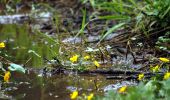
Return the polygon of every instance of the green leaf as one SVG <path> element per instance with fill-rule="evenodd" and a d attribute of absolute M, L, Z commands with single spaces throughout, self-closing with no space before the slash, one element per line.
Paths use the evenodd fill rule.
<path fill-rule="evenodd" d="M 90 0 L 90 2 L 93 8 L 96 4 L 95 3 L 95 0 Z"/>
<path fill-rule="evenodd" d="M 84 32 L 83 34 L 83 32 L 88 23 L 86 24 L 85 25 L 86 21 L 86 10 L 87 9 L 83 10 L 82 9 L 83 17 L 81 28 L 79 32 L 78 32 L 74 38 L 74 39 L 78 36 L 79 36 L 80 33 L 83 37 Z"/>
<path fill-rule="evenodd" d="M 161 16 L 159 17 L 162 19 L 169 13 L 170 9 L 170 7 L 169 7 L 163 12 L 165 13 Z"/>
<path fill-rule="evenodd" d="M 13 71 L 25 73 L 25 69 L 20 65 L 12 63 L 9 64 L 11 65 L 7 68 L 11 71 Z"/>
<path fill-rule="evenodd" d="M 7 71 L 3 68 L 3 65 L 0 61 L 0 68 L 3 72 Z"/>
<path fill-rule="evenodd" d="M 99 19 L 103 19 L 112 20 L 123 20 L 130 19 L 130 17 L 129 16 L 119 15 L 109 15 L 105 16 L 99 16 Z"/>

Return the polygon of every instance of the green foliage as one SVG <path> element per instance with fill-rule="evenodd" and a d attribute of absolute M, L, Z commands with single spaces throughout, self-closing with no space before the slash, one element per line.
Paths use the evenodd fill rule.
<path fill-rule="evenodd" d="M 21 0 L 0 0 L 0 4 L 1 3 L 7 4 L 11 2 L 12 4 L 16 4 L 21 2 Z"/>
<path fill-rule="evenodd" d="M 163 99 L 168 100 L 170 97 L 170 80 L 164 81 L 155 81 L 151 80 L 145 84 L 142 82 L 137 86 L 130 86 L 128 87 L 126 92 L 122 94 L 112 90 L 113 91 L 109 91 L 106 96 L 102 98 L 103 97 L 97 97 L 97 100 L 137 100 L 135 99 L 140 100 L 153 100 L 157 99 L 155 100 Z"/>
<path fill-rule="evenodd" d="M 85 25 L 86 21 L 86 10 L 82 10 L 83 16 L 83 18 L 81 28 L 77 34 L 76 33 L 75 39 L 78 35 L 79 36 L 80 33 L 82 37 L 84 34 L 83 32 L 85 28 L 87 25 L 86 23 Z"/>

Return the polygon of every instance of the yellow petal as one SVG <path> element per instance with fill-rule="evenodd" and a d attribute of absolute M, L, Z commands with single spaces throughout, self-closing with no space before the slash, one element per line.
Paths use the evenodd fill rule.
<path fill-rule="evenodd" d="M 92 92 L 88 97 L 87 95 L 87 100 L 93 100 L 91 99 L 95 96 L 94 95 Z"/>
<path fill-rule="evenodd" d="M 71 57 L 70 60 L 72 63 L 77 62 L 78 58 L 78 55 L 75 55 Z"/>
<path fill-rule="evenodd" d="M 122 93 L 126 91 L 127 90 L 127 86 L 125 86 L 121 87 L 118 91 L 120 93 Z"/>
<path fill-rule="evenodd" d="M 159 60 L 161 60 L 163 62 L 170 62 L 170 60 L 166 58 L 160 57 Z"/>
<path fill-rule="evenodd" d="M 92 62 L 96 65 L 94 66 L 100 67 L 100 63 L 99 65 L 98 61 L 97 61 Z"/>
<path fill-rule="evenodd" d="M 152 68 L 153 73 L 154 72 L 158 72 L 160 69 L 159 65 L 158 65 Z"/>
<path fill-rule="evenodd" d="M 6 73 L 5 71 L 4 80 L 5 82 L 9 82 L 9 77 L 10 79 L 11 74 L 8 70 Z"/>
<path fill-rule="evenodd" d="M 138 80 L 142 80 L 144 78 L 144 74 L 139 74 L 138 76 Z"/>
<path fill-rule="evenodd" d="M 90 55 L 89 57 L 88 55 L 83 58 L 86 60 L 90 59 Z"/>
<path fill-rule="evenodd" d="M 5 43 L 3 42 L 0 43 L 0 48 L 4 48 L 5 47 Z"/>
<path fill-rule="evenodd" d="M 164 74 L 164 79 L 166 80 L 170 78 L 170 72 L 168 72 Z"/>
<path fill-rule="evenodd" d="M 73 100 L 77 98 L 78 96 L 78 91 L 75 91 L 71 94 L 70 95 L 71 100 Z"/>

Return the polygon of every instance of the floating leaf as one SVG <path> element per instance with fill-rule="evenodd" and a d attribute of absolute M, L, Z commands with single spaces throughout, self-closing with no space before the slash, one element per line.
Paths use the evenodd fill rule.
<path fill-rule="evenodd" d="M 20 65 L 12 63 L 9 64 L 11 65 L 7 68 L 11 71 L 15 71 L 25 73 L 25 69 Z"/>

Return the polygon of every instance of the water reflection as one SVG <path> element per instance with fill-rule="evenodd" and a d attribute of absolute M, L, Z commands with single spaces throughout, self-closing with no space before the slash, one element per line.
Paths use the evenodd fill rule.
<path fill-rule="evenodd" d="M 14 99 L 35 100 L 69 100 L 70 93 L 75 90 L 78 90 L 81 96 L 82 93 L 88 94 L 91 93 L 98 94 L 102 94 L 103 90 L 102 88 L 107 85 L 115 83 L 113 80 L 106 80 L 104 76 L 88 75 L 77 75 L 73 74 L 69 75 L 65 75 L 61 74 L 62 75 L 56 75 L 52 77 L 40 77 L 36 74 L 35 73 L 31 73 L 27 75 L 19 75 L 15 74 L 13 75 L 14 79 L 15 82 L 10 83 L 8 87 L 16 87 L 16 89 L 12 89 L 8 91 L 5 92 Z"/>

